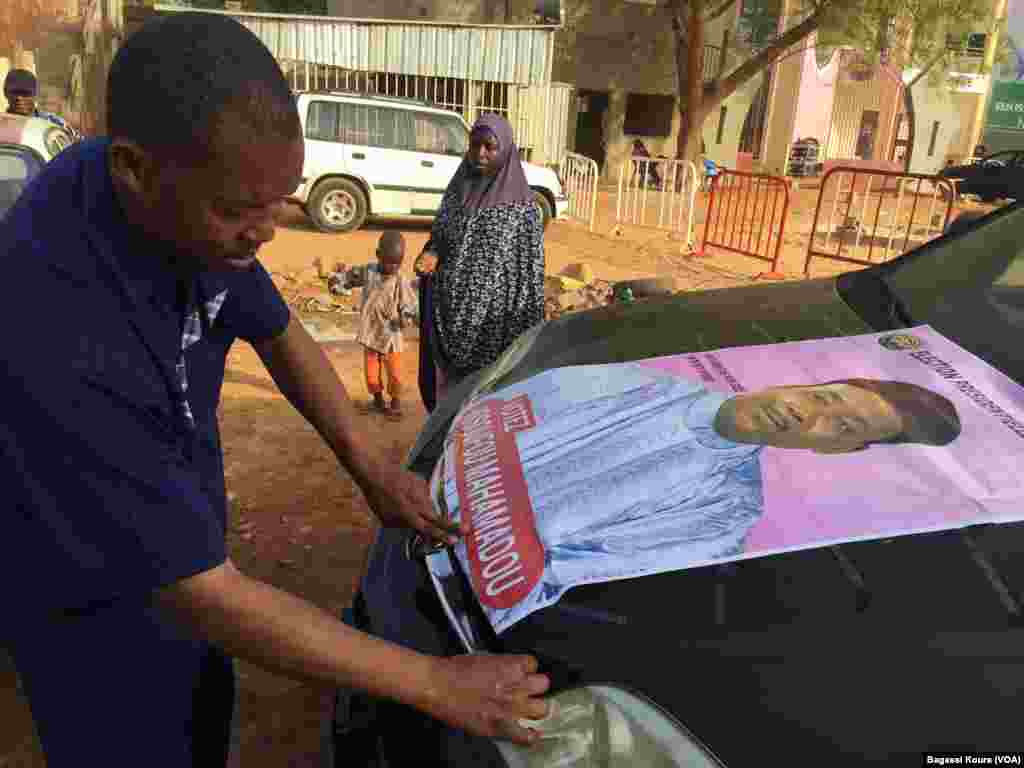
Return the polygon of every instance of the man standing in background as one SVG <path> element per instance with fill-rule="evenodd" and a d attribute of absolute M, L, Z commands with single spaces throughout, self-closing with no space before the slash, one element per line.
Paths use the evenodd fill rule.
<path fill-rule="evenodd" d="M 12 114 L 45 119 L 68 132 L 73 140 L 78 142 L 82 137 L 80 132 L 58 115 L 38 109 L 37 105 L 38 89 L 38 82 L 36 77 L 30 70 L 17 68 L 10 71 L 4 80 L 4 94 L 8 104 L 7 113 Z"/>

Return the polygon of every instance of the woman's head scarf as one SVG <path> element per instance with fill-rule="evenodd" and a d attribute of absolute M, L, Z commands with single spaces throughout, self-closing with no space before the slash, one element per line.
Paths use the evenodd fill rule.
<path fill-rule="evenodd" d="M 464 206 L 472 211 L 511 203 L 533 201 L 533 193 L 528 184 L 519 155 L 519 150 L 514 141 L 512 127 L 506 119 L 497 114 L 485 113 L 474 124 L 472 134 L 488 130 L 498 142 L 497 170 L 491 175 L 482 177 L 475 174 L 468 160 L 464 159 L 456 178 L 462 186 L 462 201 Z"/>

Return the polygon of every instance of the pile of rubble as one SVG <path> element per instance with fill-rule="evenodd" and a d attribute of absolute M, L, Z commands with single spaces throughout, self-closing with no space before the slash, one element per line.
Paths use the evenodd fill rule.
<path fill-rule="evenodd" d="M 290 307 L 306 314 L 329 313 L 338 313 L 349 314 L 358 313 L 358 292 L 345 287 L 345 277 L 349 269 L 339 261 L 330 272 L 324 269 L 322 262 L 318 257 L 308 268 L 286 272 L 273 272 L 271 278 Z"/>
<path fill-rule="evenodd" d="M 558 275 L 546 275 L 545 282 L 546 316 L 551 320 L 566 313 L 592 309 L 607 305 L 612 302 L 612 283 L 594 278 L 592 267 L 584 263 L 570 265 Z"/>
<path fill-rule="evenodd" d="M 301 314 L 308 316 L 329 313 L 344 315 L 358 314 L 360 290 L 346 287 L 347 266 L 338 262 L 332 270 L 325 270 L 321 261 L 317 258 L 309 267 L 299 270 L 271 273 L 271 277 L 289 306 Z M 545 276 L 546 315 L 551 320 L 566 313 L 587 310 L 604 306 L 612 302 L 612 283 L 594 278 L 592 267 L 582 262 L 568 267 L 559 274 Z"/>

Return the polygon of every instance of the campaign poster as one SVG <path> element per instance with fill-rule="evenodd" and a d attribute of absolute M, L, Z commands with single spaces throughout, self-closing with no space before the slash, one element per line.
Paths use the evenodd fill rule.
<path fill-rule="evenodd" d="M 571 366 L 550 370 L 468 401 L 453 422 L 431 483 L 435 505 L 456 520 L 468 516 L 471 531 L 454 550 L 487 616 L 498 633 L 558 598 L 575 585 L 639 576 L 847 542 L 1017 520 L 1024 516 L 1024 388 L 926 326 L 906 331 L 700 352 L 616 364 Z"/>

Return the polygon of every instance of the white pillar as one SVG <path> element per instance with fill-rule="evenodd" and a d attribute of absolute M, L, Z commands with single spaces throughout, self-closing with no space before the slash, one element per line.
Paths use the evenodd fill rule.
<path fill-rule="evenodd" d="M 35 52 L 26 50 L 20 53 L 17 62 L 17 68 L 25 69 L 37 75 L 35 57 Z"/>
<path fill-rule="evenodd" d="M 0 57 L 0 84 L 2 84 L 11 68 L 11 63 L 9 59 L 5 57 Z M 2 92 L 2 88 L 0 88 L 0 112 L 6 112 L 8 105 L 6 98 Z"/>

